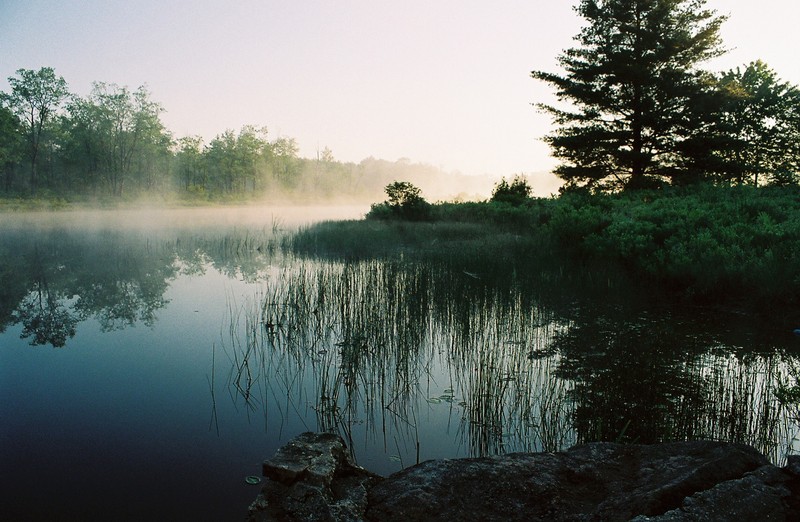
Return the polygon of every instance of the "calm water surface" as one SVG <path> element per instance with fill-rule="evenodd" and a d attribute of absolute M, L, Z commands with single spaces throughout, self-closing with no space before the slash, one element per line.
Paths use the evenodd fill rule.
<path fill-rule="evenodd" d="M 797 450 L 795 410 L 779 406 L 773 390 L 796 363 L 800 347 L 788 324 L 760 321 L 732 312 L 678 308 L 642 300 L 584 296 L 571 287 L 543 283 L 545 276 L 524 277 L 514 270 L 494 275 L 450 264 L 415 261 L 410 255 L 388 259 L 305 258 L 281 251 L 280 236 L 295 226 L 322 218 L 358 217 L 363 209 L 336 208 L 318 211 L 277 209 L 102 212 L 3 216 L 0 241 L 0 473 L 1 520 L 241 520 L 258 489 L 245 483 L 246 475 L 259 475 L 261 461 L 300 431 L 331 430 L 346 438 L 359 464 L 384 475 L 425 459 L 486 455 L 515 451 L 554 451 L 591 439 L 643 442 L 708 438 L 751 443 L 779 463 L 786 453 Z"/>

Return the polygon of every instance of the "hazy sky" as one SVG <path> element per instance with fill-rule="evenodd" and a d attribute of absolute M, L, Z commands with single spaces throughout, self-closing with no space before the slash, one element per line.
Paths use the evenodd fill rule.
<path fill-rule="evenodd" d="M 569 46 L 583 21 L 574 14 L 572 0 L 406 0 L 398 1 L 370 0 L 0 0 L 0 90 L 8 91 L 7 78 L 20 68 L 54 67 L 76 94 L 87 95 L 94 80 L 136 87 L 144 83 L 166 110 L 162 120 L 177 137 L 196 133 L 208 140 L 221 132 L 247 124 L 266 125 L 272 137 L 296 137 L 303 156 L 310 157 L 327 145 L 338 160 L 357 161 L 369 156 L 390 160 L 404 157 L 469 174 L 507 175 L 549 170 L 554 164 L 540 138 L 550 130 L 549 118 L 533 109 L 531 102 L 552 101 L 551 88 L 528 77 L 532 69 L 556 70 L 556 55 Z M 728 69 L 761 58 L 777 71 L 781 78 L 800 85 L 796 30 L 800 9 L 799 0 L 709 0 L 708 6 L 731 17 L 722 30 L 726 45 L 734 50 L 709 68 Z"/>

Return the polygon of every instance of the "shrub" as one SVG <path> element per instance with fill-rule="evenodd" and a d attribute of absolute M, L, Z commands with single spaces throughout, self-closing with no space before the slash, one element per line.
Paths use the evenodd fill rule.
<path fill-rule="evenodd" d="M 500 182 L 496 184 L 492 193 L 491 201 L 499 203 L 507 203 L 518 207 L 530 199 L 532 192 L 532 188 L 527 181 L 522 175 L 516 175 L 510 183 L 503 177 Z"/>
<path fill-rule="evenodd" d="M 402 219 L 412 221 L 428 221 L 431 217 L 431 205 L 420 195 L 420 189 L 408 182 L 400 182 L 396 181 L 384 187 L 388 198 L 386 202 L 372 205 L 371 210 L 367 215 L 367 219 Z"/>

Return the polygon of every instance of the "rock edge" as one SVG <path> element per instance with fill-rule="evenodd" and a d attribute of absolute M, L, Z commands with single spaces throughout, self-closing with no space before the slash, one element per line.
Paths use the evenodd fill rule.
<path fill-rule="evenodd" d="M 482 458 L 427 461 L 383 478 L 354 464 L 342 438 L 330 433 L 308 433 L 299 435 L 277 451 L 274 457 L 264 462 L 263 471 L 266 481 L 256 500 L 249 506 L 248 522 L 281 521 L 438 521 L 473 520 L 492 521 L 537 520 L 560 521 L 655 521 L 800 520 L 800 456 L 789 457 L 786 468 L 773 467 L 764 456 L 748 445 L 703 441 L 640 445 L 601 443 L 583 444 L 558 453 L 521 453 Z"/>

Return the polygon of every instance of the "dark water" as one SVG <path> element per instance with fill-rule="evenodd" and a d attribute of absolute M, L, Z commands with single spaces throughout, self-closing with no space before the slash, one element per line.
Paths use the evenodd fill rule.
<path fill-rule="evenodd" d="M 707 438 L 751 443 L 777 462 L 797 448 L 796 410 L 779 405 L 774 389 L 798 364 L 799 345 L 790 325 L 717 310 L 676 307 L 657 302 L 582 295 L 579 290 L 515 274 L 482 274 L 443 263 L 419 262 L 408 256 L 387 260 L 305 259 L 280 251 L 280 230 L 317 217 L 302 210 L 261 209 L 257 211 L 174 211 L 3 217 L 0 250 L 0 520 L 241 520 L 257 491 L 244 477 L 260 474 L 260 462 L 298 432 L 332 429 L 345 437 L 359 464 L 384 475 L 421 460 L 525 451 L 553 451 L 592 439 L 643 442 Z M 353 209 L 328 209 L 329 217 L 358 216 Z"/>

